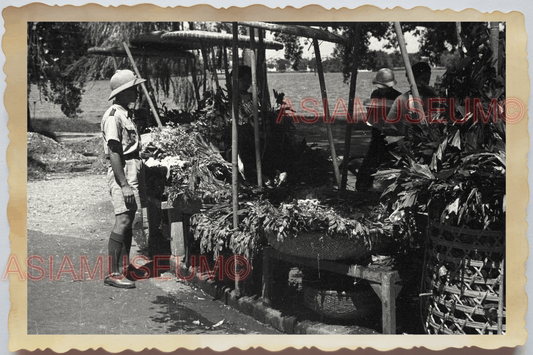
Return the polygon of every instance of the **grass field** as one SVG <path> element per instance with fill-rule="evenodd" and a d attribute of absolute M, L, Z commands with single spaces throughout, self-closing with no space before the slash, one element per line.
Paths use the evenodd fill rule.
<path fill-rule="evenodd" d="M 32 122 L 36 130 L 46 130 L 52 132 L 100 132 L 99 124 L 103 113 L 109 105 L 108 97 L 110 90 L 108 81 L 94 81 L 87 83 L 80 108 L 83 111 L 78 119 L 69 119 L 61 111 L 59 107 L 41 99 L 37 90 L 33 87 L 31 91 L 29 100 Z M 289 72 L 287 73 L 269 73 L 269 84 L 272 101 L 272 90 L 285 93 L 285 97 L 291 100 L 292 105 L 297 113 L 303 113 L 299 103 L 304 99 L 309 97 L 321 103 L 321 96 L 318 75 L 312 72 L 302 73 Z M 339 100 L 343 100 L 347 105 L 349 93 L 349 85 L 343 82 L 342 73 L 325 73 L 325 79 L 331 113 Z M 323 140 L 326 136 L 326 126 L 318 122 L 314 124 L 297 124 L 298 135 L 308 137 L 308 141 Z M 356 97 L 363 99 L 368 98 L 373 89 L 372 80 L 376 73 L 362 72 L 358 74 Z M 345 121 L 338 119 L 336 123 L 332 125 L 335 141 L 344 142 Z M 409 86 L 403 71 L 395 72 L 398 83 L 395 87 L 400 91 L 407 91 Z M 159 96 L 157 103 L 160 107 L 163 103 L 169 108 L 177 108 L 170 98 Z M 438 75 L 442 75 L 443 71 L 439 70 L 433 73 L 432 84 Z M 365 125 L 357 125 L 356 130 L 365 129 Z M 317 111 L 322 112 L 321 106 L 316 106 Z M 221 79 L 221 86 L 225 86 L 225 81 Z M 169 97 L 173 97 L 172 91 Z"/>

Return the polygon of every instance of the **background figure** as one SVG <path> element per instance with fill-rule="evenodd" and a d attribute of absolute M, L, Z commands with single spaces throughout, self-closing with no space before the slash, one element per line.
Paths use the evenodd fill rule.
<path fill-rule="evenodd" d="M 238 133 L 238 147 L 239 171 L 241 175 L 246 183 L 253 179 L 256 172 L 254 131 L 253 122 L 253 108 L 252 95 L 249 91 L 252 83 L 252 75 L 250 66 L 239 66 L 238 71 L 239 94 L 240 98 L 239 104 Z M 231 161 L 231 148 L 227 152 L 227 159 Z M 231 127 L 228 127 L 228 134 L 231 138 Z"/>
<path fill-rule="evenodd" d="M 356 181 L 356 191 L 367 191 L 372 188 L 373 180 L 372 174 L 376 173 L 380 164 L 388 160 L 388 151 L 385 137 L 379 128 L 372 127 L 371 138 L 369 147 L 364 159 L 358 171 Z M 378 71 L 373 81 L 377 88 L 371 93 L 371 99 L 386 99 L 387 107 L 385 112 L 388 116 L 393 101 L 402 94 L 392 87 L 397 84 L 392 70 L 388 68 L 383 68 Z M 379 105 L 376 114 L 379 122 L 384 122 L 384 117 L 381 118 L 383 111 Z M 383 101 L 379 100 L 378 102 L 380 105 Z M 368 117 L 373 117 L 370 112 Z"/>
<path fill-rule="evenodd" d="M 419 120 L 419 117 L 414 117 L 415 112 L 412 111 L 408 106 L 410 100 L 414 98 L 411 89 L 396 98 L 387 116 L 389 121 L 398 121 L 398 124 L 389 124 L 384 126 L 384 132 L 386 135 L 401 136 L 405 136 L 410 123 L 406 120 L 406 116 L 411 116 L 412 119 Z M 435 91 L 429 86 L 431 75 L 431 68 L 429 64 L 425 62 L 418 62 L 412 66 L 413 74 L 424 110 L 427 114 L 428 103 L 428 99 L 436 96 Z"/>

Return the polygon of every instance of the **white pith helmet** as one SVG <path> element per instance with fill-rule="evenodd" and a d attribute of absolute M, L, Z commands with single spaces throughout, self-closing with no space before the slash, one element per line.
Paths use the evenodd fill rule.
<path fill-rule="evenodd" d="M 110 80 L 110 84 L 112 92 L 108 100 L 112 99 L 119 93 L 129 88 L 141 84 L 147 80 L 139 78 L 130 70 L 117 70 Z"/>

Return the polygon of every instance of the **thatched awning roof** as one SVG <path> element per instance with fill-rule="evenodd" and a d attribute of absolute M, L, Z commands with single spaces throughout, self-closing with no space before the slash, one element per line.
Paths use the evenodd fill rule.
<path fill-rule="evenodd" d="M 195 31 L 180 31 L 166 32 L 160 31 L 142 34 L 132 39 L 131 45 L 140 48 L 150 48 L 156 46 L 163 46 L 173 45 L 182 50 L 187 50 L 200 49 L 204 46 L 221 46 L 232 47 L 233 34 L 205 31 Z M 279 50 L 283 49 L 283 44 L 279 42 L 265 39 L 264 44 L 265 49 L 270 49 Z M 250 36 L 238 35 L 238 46 L 242 48 L 250 48 Z"/>
<path fill-rule="evenodd" d="M 278 32 L 285 33 L 302 37 L 313 38 L 320 40 L 336 43 L 344 44 L 346 43 L 346 39 L 331 32 L 303 25 L 293 24 L 270 23 L 264 22 L 238 22 L 239 25 L 255 27 L 260 29 L 267 30 L 274 32 Z"/>

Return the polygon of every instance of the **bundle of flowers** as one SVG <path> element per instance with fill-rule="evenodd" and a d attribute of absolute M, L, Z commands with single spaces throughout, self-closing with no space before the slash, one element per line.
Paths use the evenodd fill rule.
<path fill-rule="evenodd" d="M 150 136 L 150 142 L 143 147 L 144 152 L 149 152 L 153 160 L 147 160 L 147 166 L 163 166 L 167 168 L 167 182 L 164 193 L 169 201 L 172 202 L 179 198 L 185 201 L 189 199 L 198 199 L 206 203 L 216 203 L 229 198 L 231 194 L 230 185 L 226 182 L 231 175 L 231 166 L 214 147 L 206 142 L 193 124 L 189 125 L 169 125 L 152 129 Z"/>

